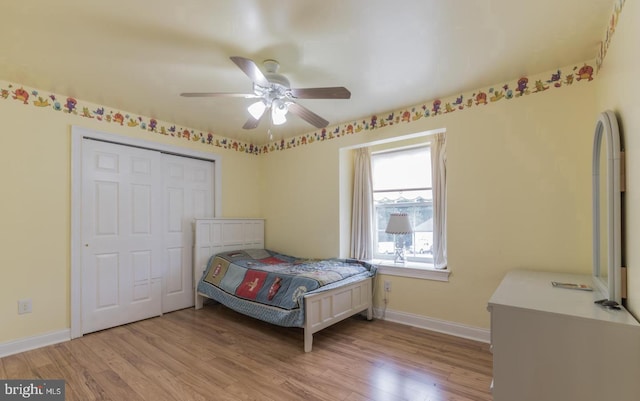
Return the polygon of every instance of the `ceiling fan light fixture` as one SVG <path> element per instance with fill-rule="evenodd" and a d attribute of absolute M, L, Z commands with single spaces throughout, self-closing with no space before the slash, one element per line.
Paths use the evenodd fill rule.
<path fill-rule="evenodd" d="M 270 59 L 264 60 L 264 72 L 253 60 L 238 56 L 231 56 L 230 60 L 252 80 L 253 93 L 206 92 L 180 93 L 185 97 L 236 97 L 259 100 L 247 107 L 247 109 L 251 116 L 243 125 L 242 129 L 255 129 L 268 112 L 272 125 L 280 125 L 287 122 L 286 115 L 289 111 L 317 128 L 325 128 L 330 122 L 297 103 L 295 99 L 349 99 L 352 95 L 348 89 L 340 87 L 291 88 L 289 80 L 285 76 L 278 73 L 279 65 L 277 61 Z"/>
<path fill-rule="evenodd" d="M 251 116 L 257 120 L 258 119 L 262 116 L 266 108 L 266 106 L 262 100 L 259 101 L 254 103 L 249 106 L 247 110 L 251 115 Z"/>

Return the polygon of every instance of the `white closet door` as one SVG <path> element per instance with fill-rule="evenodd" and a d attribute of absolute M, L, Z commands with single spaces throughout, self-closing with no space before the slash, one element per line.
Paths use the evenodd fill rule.
<path fill-rule="evenodd" d="M 161 277 L 163 269 L 162 250 L 162 206 L 158 200 L 162 198 L 161 163 L 161 154 L 157 152 L 85 139 L 82 144 L 83 163 L 82 168 L 82 238 L 83 242 L 82 265 L 82 332 L 87 333 L 143 319 L 161 314 Z"/>
<path fill-rule="evenodd" d="M 193 253 L 193 229 L 192 225 L 194 218 L 214 217 L 214 209 L 213 185 L 214 177 L 214 163 L 207 161 L 171 155 L 163 154 L 162 159 L 164 202 L 165 211 L 163 228 L 164 232 L 163 247 L 165 262 L 164 281 L 162 299 L 162 312 L 168 312 L 194 306 L 193 271 L 192 261 Z"/>

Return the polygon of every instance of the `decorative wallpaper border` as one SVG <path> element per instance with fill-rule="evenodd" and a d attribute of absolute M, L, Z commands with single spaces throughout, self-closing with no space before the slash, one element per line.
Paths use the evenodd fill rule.
<path fill-rule="evenodd" d="M 605 58 L 613 36 L 615 32 L 619 19 L 620 15 L 625 4 L 626 0 L 615 0 L 613 9 L 604 38 L 600 43 L 599 51 L 596 60 L 596 74 L 600 70 Z"/>
<path fill-rule="evenodd" d="M 75 98 L 46 93 L 20 85 L 0 82 L 0 105 L 3 101 L 16 101 L 42 109 L 47 109 L 83 118 L 93 119 L 108 124 L 114 124 L 161 135 L 169 136 L 229 150 L 257 155 L 284 150 L 354 134 L 364 133 L 388 126 L 409 123 L 425 118 L 429 118 L 509 100 L 571 85 L 577 82 L 588 82 L 594 79 L 594 67 L 589 63 L 560 69 L 551 73 L 520 77 L 519 79 L 484 89 L 435 100 L 408 108 L 338 125 L 259 146 L 187 128 L 180 127 L 151 118 L 144 117 L 89 103 L 82 102 Z"/>
<path fill-rule="evenodd" d="M 364 119 L 346 123 L 290 138 L 272 142 L 260 147 L 259 153 L 266 153 L 288 149 L 306 145 L 316 142 L 334 139 L 349 135 L 372 131 L 383 127 L 413 122 L 425 118 L 431 118 L 455 112 L 459 112 L 472 108 L 482 107 L 502 101 L 507 101 L 534 94 L 573 85 L 577 83 L 592 81 L 596 74 L 592 62 L 585 62 L 580 65 L 561 68 L 552 72 L 520 77 L 519 79 L 490 87 L 445 98 L 432 100 L 423 104 L 379 115 L 374 115 Z"/>
<path fill-rule="evenodd" d="M 513 100 L 525 96 L 573 85 L 579 82 L 588 82 L 592 81 L 602 65 L 618 22 L 619 17 L 626 0 L 615 0 L 609 24 L 595 61 L 595 69 L 592 61 L 532 76 L 523 76 L 518 79 L 494 86 L 440 99 L 432 100 L 416 106 L 337 125 L 320 130 L 261 145 L 257 145 L 223 137 L 210 132 L 203 132 L 150 118 L 132 114 L 87 102 L 82 102 L 75 98 L 44 92 L 21 85 L 0 81 L 0 105 L 5 101 L 16 101 L 42 109 L 47 109 L 83 118 L 93 119 L 108 124 L 114 124 L 155 134 L 164 135 L 239 152 L 257 155 L 294 148 L 345 136 L 368 132 L 388 126 L 409 123 L 425 118 L 429 118 L 489 105 L 501 101 Z"/>
<path fill-rule="evenodd" d="M 179 138 L 188 141 L 198 142 L 220 148 L 246 153 L 258 154 L 258 146 L 216 135 L 210 132 L 204 132 L 184 127 L 179 127 L 174 124 L 151 118 L 141 116 L 79 100 L 75 98 L 42 91 L 21 85 L 0 81 L 0 105 L 3 100 L 21 102 L 25 105 L 30 105 L 40 109 L 47 109 L 83 118 L 91 119 L 108 124 L 113 124 L 134 129 L 142 130 L 151 133 Z"/>

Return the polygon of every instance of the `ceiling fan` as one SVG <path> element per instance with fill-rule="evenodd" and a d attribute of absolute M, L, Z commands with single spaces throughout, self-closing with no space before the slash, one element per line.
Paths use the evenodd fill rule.
<path fill-rule="evenodd" d="M 329 122 L 305 107 L 295 102 L 296 99 L 349 99 L 351 95 L 350 91 L 343 87 L 295 88 L 291 88 L 289 81 L 284 75 L 278 74 L 279 65 L 277 61 L 269 59 L 263 62 L 265 72 L 263 73 L 253 60 L 241 57 L 235 56 L 230 58 L 253 82 L 253 93 L 246 94 L 242 93 L 213 92 L 203 93 L 180 93 L 184 97 L 236 97 L 260 99 L 247 108 L 251 116 L 243 126 L 244 129 L 255 129 L 266 115 L 270 115 L 272 123 L 277 126 L 286 122 L 286 115 L 289 111 L 318 128 L 325 128 Z"/>

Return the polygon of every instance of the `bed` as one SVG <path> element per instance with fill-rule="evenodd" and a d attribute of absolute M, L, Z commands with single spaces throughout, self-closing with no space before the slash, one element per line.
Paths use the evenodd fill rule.
<path fill-rule="evenodd" d="M 195 308 L 200 309 L 207 298 L 217 301 L 232 309 L 252 317 L 285 327 L 300 327 L 304 329 L 304 352 L 312 350 L 313 334 L 351 316 L 366 311 L 367 319 L 372 320 L 372 291 L 376 268 L 368 263 L 351 259 L 326 259 L 320 260 L 302 259 L 264 249 L 264 219 L 196 219 L 194 225 L 194 268 Z"/>

